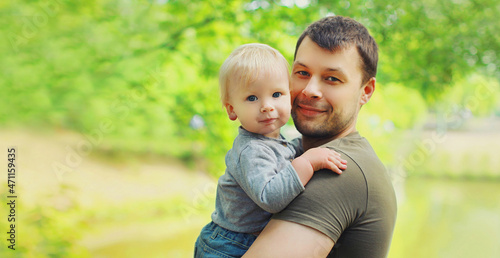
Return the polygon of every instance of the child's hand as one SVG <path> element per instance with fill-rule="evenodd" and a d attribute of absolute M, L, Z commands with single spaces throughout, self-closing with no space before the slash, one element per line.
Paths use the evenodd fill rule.
<path fill-rule="evenodd" d="M 309 161 L 312 166 L 314 171 L 322 169 L 329 169 L 339 174 L 343 173 L 341 169 L 345 169 L 347 161 L 342 159 L 340 156 L 340 154 L 333 150 L 326 148 L 314 148 L 310 149 L 300 156 L 304 158 Z"/>

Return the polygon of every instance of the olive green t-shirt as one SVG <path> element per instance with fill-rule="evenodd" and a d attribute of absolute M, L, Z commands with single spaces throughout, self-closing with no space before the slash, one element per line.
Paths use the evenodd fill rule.
<path fill-rule="evenodd" d="M 347 162 L 347 169 L 340 175 L 328 170 L 317 171 L 306 186 L 305 191 L 293 200 L 286 209 L 274 215 L 273 219 L 285 220 L 311 227 L 323 233 L 332 239 L 336 243 L 328 257 L 347 257 L 351 258 L 358 257 L 386 257 L 389 249 L 396 218 L 396 200 L 393 187 L 385 168 L 366 139 L 360 136 L 358 132 L 354 132 L 345 137 L 334 140 L 322 146 L 330 148 L 340 153 Z"/>

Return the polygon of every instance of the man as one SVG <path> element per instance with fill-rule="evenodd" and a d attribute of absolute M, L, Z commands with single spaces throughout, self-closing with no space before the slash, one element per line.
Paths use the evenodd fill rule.
<path fill-rule="evenodd" d="M 310 25 L 303 33 L 297 43 L 291 78 L 292 96 L 292 117 L 298 130 L 302 135 L 302 143 L 304 150 L 320 146 L 331 148 L 342 154 L 343 158 L 347 160 L 347 168 L 341 176 L 324 170 L 316 172 L 303 193 L 296 198 L 286 209 L 275 215 L 245 255 L 249 257 L 386 257 L 389 249 L 396 218 L 396 202 L 393 188 L 385 169 L 366 139 L 360 136 L 356 129 L 356 121 L 361 107 L 369 101 L 375 89 L 375 77 L 378 58 L 377 45 L 364 26 L 350 18 L 336 16 L 324 18 Z"/>

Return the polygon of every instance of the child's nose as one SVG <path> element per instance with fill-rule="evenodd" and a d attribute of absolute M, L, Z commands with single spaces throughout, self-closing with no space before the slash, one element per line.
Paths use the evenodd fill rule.
<path fill-rule="evenodd" d="M 261 109 L 261 112 L 269 112 L 274 110 L 274 107 L 271 105 L 266 103 L 266 104 L 263 105 Z"/>

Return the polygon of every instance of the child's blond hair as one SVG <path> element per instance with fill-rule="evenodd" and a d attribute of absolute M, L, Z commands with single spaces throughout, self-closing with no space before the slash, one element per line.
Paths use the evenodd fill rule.
<path fill-rule="evenodd" d="M 219 80 L 221 99 L 222 104 L 225 105 L 229 99 L 229 92 L 236 87 L 245 87 L 247 86 L 258 78 L 261 72 L 272 74 L 273 73 L 286 72 L 288 76 L 289 69 L 289 65 L 287 61 L 279 51 L 267 45 L 258 43 L 252 43 L 248 44 L 242 45 L 233 51 L 221 66 L 219 74 Z"/>

